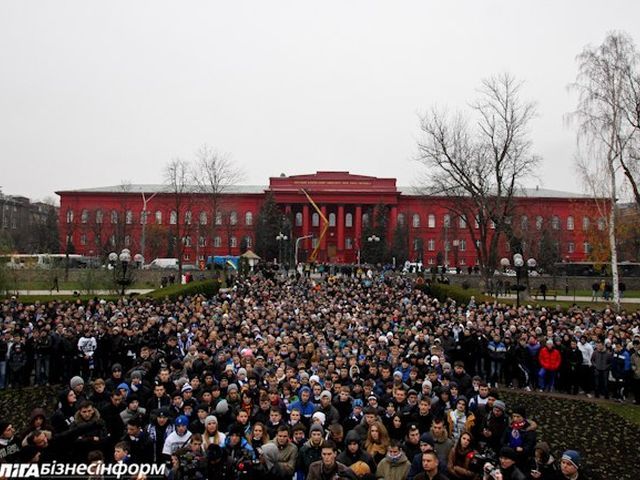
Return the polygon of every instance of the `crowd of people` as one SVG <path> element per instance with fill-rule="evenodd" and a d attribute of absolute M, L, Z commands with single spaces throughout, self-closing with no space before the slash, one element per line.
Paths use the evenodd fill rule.
<path fill-rule="evenodd" d="M 524 306 L 519 309 L 502 304 L 440 302 L 405 275 L 365 276 L 266 278 L 258 275 L 237 279 L 234 286 L 211 298 L 198 297 L 159 301 L 133 297 L 117 301 L 55 302 L 27 305 L 14 298 L 1 303 L 0 388 L 50 384 L 63 385 L 55 410 L 35 409 L 25 430 L 16 433 L 10 412 L 0 413 L 0 462 L 165 463 L 168 478 L 363 479 L 590 479 L 582 454 L 569 446 L 555 453 L 539 433 L 537 413 L 503 400 L 497 388 L 511 387 L 640 400 L 640 323 L 639 314 L 574 310 L 565 313 Z"/>

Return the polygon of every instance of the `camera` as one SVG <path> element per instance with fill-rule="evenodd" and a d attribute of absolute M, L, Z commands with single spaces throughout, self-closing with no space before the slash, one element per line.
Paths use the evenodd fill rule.
<path fill-rule="evenodd" d="M 484 465 L 483 469 L 484 473 L 488 474 L 491 478 L 495 478 L 496 477 L 495 473 L 500 472 L 500 468 L 495 466 L 494 464 L 488 462 Z"/>
<path fill-rule="evenodd" d="M 492 466 L 498 464 L 498 459 L 494 451 L 489 449 L 485 449 L 480 452 L 474 452 L 474 453 L 470 460 L 469 467 L 470 470 L 477 474 L 481 474 L 485 473 L 484 467 L 488 463 L 492 465 Z"/>

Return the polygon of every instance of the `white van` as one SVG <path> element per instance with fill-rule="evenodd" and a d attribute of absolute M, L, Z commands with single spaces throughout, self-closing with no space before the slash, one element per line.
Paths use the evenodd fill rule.
<path fill-rule="evenodd" d="M 143 267 L 145 269 L 178 269 L 178 258 L 156 258 L 148 264 Z"/>

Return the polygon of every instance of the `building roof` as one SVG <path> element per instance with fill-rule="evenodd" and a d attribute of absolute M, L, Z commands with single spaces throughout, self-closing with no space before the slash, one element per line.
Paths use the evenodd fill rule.
<path fill-rule="evenodd" d="M 99 187 L 58 191 L 57 194 L 66 193 L 172 193 L 167 185 L 163 184 L 130 184 L 125 186 L 121 185 Z M 234 185 L 226 188 L 225 193 L 246 194 L 263 194 L 269 186 Z M 197 192 L 199 187 L 192 185 L 186 189 L 190 191 Z"/>
<path fill-rule="evenodd" d="M 540 188 L 536 187 L 537 188 L 525 188 L 520 191 L 522 193 L 515 195 L 520 198 L 558 198 L 565 199 L 569 198 L 580 199 L 587 199 L 592 198 L 590 195 L 572 192 L 557 190 Z M 402 194 L 408 196 L 419 196 L 423 195 L 424 190 L 417 187 L 398 186 L 398 191 Z"/>
<path fill-rule="evenodd" d="M 171 193 L 168 186 L 163 184 L 130 184 L 125 186 L 121 185 L 99 187 L 58 191 L 57 194 L 66 193 L 132 193 L 136 194 L 141 193 Z M 533 198 L 585 199 L 592 198 L 588 195 L 579 193 L 540 188 L 524 188 L 521 195 L 517 195 L 518 197 Z M 227 187 L 225 193 L 238 194 L 262 194 L 269 189 L 269 185 L 234 185 Z M 420 196 L 424 193 L 418 187 L 398 186 L 397 189 L 398 193 L 407 196 Z M 199 190 L 195 185 L 188 188 L 194 192 Z"/>

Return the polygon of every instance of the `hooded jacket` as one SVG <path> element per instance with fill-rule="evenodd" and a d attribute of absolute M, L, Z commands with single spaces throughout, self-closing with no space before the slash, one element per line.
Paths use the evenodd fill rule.
<path fill-rule="evenodd" d="M 346 434 L 345 441 L 345 450 L 339 454 L 337 458 L 337 461 L 349 467 L 359 461 L 365 462 L 370 468 L 371 472 L 375 472 L 376 466 L 372 456 L 361 447 L 359 434 L 352 430 Z M 348 449 L 349 443 L 354 441 L 359 442 L 358 450 L 353 455 Z"/>
<path fill-rule="evenodd" d="M 393 461 L 387 456 L 381 460 L 377 467 L 376 474 L 376 479 L 393 480 L 405 480 L 408 474 L 410 467 L 410 463 L 403 451 L 397 461 Z"/>

